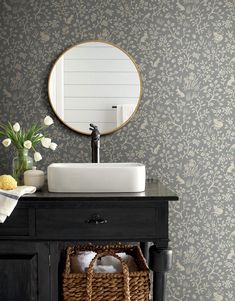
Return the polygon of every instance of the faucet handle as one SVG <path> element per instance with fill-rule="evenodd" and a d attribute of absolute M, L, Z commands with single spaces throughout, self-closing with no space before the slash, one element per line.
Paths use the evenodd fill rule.
<path fill-rule="evenodd" d="M 90 126 L 90 128 L 88 128 L 92 131 L 91 135 L 95 137 L 100 137 L 100 133 L 98 129 L 98 126 L 95 125 L 91 123 Z"/>
<path fill-rule="evenodd" d="M 88 129 L 93 130 L 95 130 L 99 128 L 95 125 L 91 123 L 90 124 L 90 128 Z"/>

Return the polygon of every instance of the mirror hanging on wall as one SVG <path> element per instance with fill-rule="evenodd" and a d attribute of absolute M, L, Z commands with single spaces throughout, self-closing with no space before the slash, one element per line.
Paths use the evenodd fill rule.
<path fill-rule="evenodd" d="M 142 84 L 138 68 L 132 57 L 120 48 L 110 43 L 101 41 L 88 41 L 76 45 L 63 52 L 61 56 L 56 61 L 49 75 L 48 88 L 49 99 L 52 107 L 58 118 L 66 125 L 72 129 L 80 133 L 90 135 L 89 124 L 93 123 L 97 125 L 101 134 L 108 134 L 117 130 L 127 123 L 137 110 L 142 92 Z"/>

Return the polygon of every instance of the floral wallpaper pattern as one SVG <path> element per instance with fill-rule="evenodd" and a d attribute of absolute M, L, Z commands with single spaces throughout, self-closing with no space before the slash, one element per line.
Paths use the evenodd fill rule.
<path fill-rule="evenodd" d="M 234 184 L 235 167 L 234 160 L 235 147 L 234 134 L 235 73 L 235 0 L 99 0 L 1 0 L 0 5 L 0 56 L 1 60 L 0 77 L 0 120 L 28 124 L 48 114 L 54 116 L 48 102 L 47 89 L 48 75 L 54 61 L 63 50 L 76 43 L 90 39 L 103 39 L 117 44 L 125 49 L 135 58 L 141 69 L 143 80 L 143 95 L 139 111 L 130 123 L 113 135 L 101 137 L 101 158 L 102 162 L 135 161 L 146 163 L 148 177 L 156 177 L 180 195 L 180 201 L 170 205 L 170 223 L 171 245 L 174 251 L 174 268 L 168 275 L 168 300 L 197 301 L 224 301 L 235 300 L 234 284 L 235 248 Z M 44 158 L 38 166 L 45 169 L 49 163 L 57 161 L 87 162 L 91 160 L 89 137 L 80 135 L 70 130 L 55 119 L 55 125 L 49 129 L 52 136 L 57 138 L 58 150 L 48 155 L 42 151 Z M 0 146 L 0 172 L 10 172 L 10 164 L 13 152 Z"/>

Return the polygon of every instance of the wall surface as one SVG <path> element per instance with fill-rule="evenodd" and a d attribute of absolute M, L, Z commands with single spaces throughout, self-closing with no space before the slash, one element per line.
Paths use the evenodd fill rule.
<path fill-rule="evenodd" d="M 169 275 L 168 300 L 199 301 L 227 301 L 235 299 L 234 286 L 235 232 L 234 209 L 234 150 L 235 48 L 235 0 L 164 0 L 122 0 L 118 1 L 108 0 L 97 1 L 85 0 L 1 0 L 0 5 L 0 118 L 2 122 L 11 121 L 26 125 L 42 119 L 47 114 L 54 115 L 48 103 L 47 88 L 48 75 L 54 61 L 64 49 L 81 41 L 93 39 L 103 39 L 115 43 L 128 51 L 141 67 L 143 80 L 143 96 L 139 112 L 130 123 L 119 131 L 109 136 L 102 137 L 101 152 L 103 162 L 136 161 L 145 163 L 148 170 L 148 176 L 157 177 L 180 195 L 180 202 L 171 206 L 170 231 L 172 240 L 171 245 L 174 250 L 174 267 Z M 61 161 L 87 162 L 91 160 L 89 137 L 76 134 L 55 119 L 55 125 L 49 129 L 49 133 L 59 145 L 58 150 L 54 152 L 40 150 L 44 157 L 38 166 L 44 168 L 51 162 Z M 9 172 L 13 150 L 0 148 L 0 173 Z"/>

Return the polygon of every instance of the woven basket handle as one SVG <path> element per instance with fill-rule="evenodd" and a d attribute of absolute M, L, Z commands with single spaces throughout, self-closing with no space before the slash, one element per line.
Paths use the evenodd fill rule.
<path fill-rule="evenodd" d="M 92 284 L 94 271 L 93 270 L 95 264 L 98 259 L 104 256 L 109 255 L 107 256 L 112 256 L 118 259 L 121 263 L 123 271 L 124 285 L 124 301 L 131 301 L 130 297 L 129 280 L 129 270 L 127 265 L 123 260 L 123 259 L 113 252 L 106 250 L 108 251 L 105 251 L 96 255 L 91 262 L 87 270 L 87 289 L 86 287 L 87 293 L 87 301 L 92 301 Z"/>

